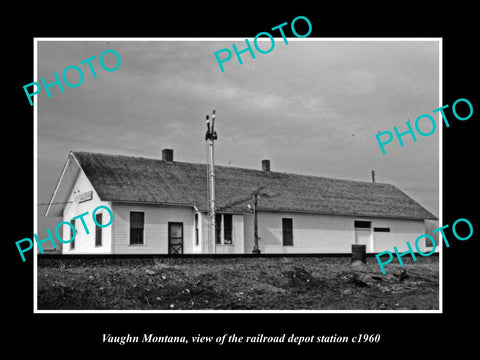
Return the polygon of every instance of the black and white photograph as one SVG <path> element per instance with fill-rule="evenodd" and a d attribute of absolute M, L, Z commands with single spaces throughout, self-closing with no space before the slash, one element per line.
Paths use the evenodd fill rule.
<path fill-rule="evenodd" d="M 37 257 L 38 310 L 400 310 L 440 310 L 438 238 L 414 239 L 438 227 L 439 205 L 439 132 L 426 137 L 408 131 L 407 119 L 424 134 L 432 131 L 432 122 L 414 119 L 439 107 L 440 39 L 294 39 L 256 42 L 259 48 L 274 47 L 269 54 L 238 52 L 243 64 L 231 59 L 222 73 L 213 54 L 220 49 L 247 47 L 246 41 L 184 40 L 37 40 L 39 73 L 50 74 L 97 54 L 88 65 L 63 71 L 65 81 L 79 86 L 62 90 L 56 85 L 38 95 L 38 227 L 55 229 L 56 240 L 42 243 L 42 252 L 60 256 Z M 407 252 L 409 239 L 417 254 L 404 254 L 405 265 L 385 265 L 384 275 L 375 254 L 396 249 L 401 253 Z M 375 135 L 395 127 L 403 134 L 389 144 Z M 169 257 L 123 257 L 118 255 L 173 255 Z"/>
<path fill-rule="evenodd" d="M 260 349 L 284 354 L 333 353 L 349 356 L 374 356 L 397 349 L 428 355 L 454 345 L 473 346 L 475 333 L 465 327 L 476 308 L 474 292 L 478 270 L 478 221 L 475 155 L 478 91 L 472 90 L 478 72 L 474 65 L 474 41 L 470 11 L 454 9 L 448 15 L 458 26 L 417 9 L 345 9 L 343 13 L 295 8 L 264 12 L 244 4 L 235 10 L 188 9 L 180 13 L 136 5 L 118 12 L 94 10 L 83 23 L 65 11 L 62 22 L 54 22 L 56 10 L 35 6 L 24 11 L 25 26 L 6 41 L 12 55 L 6 105 L 18 112 L 6 121 L 10 142 L 4 141 L 8 221 L 4 225 L 8 307 L 14 316 L 6 343 L 19 349 L 28 344 L 54 358 L 73 352 L 77 355 L 196 356 L 237 353 L 252 356 Z"/>

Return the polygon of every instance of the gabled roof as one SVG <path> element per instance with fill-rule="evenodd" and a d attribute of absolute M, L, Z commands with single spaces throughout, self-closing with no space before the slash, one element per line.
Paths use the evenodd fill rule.
<path fill-rule="evenodd" d="M 251 203 L 255 192 L 260 193 L 257 210 L 304 212 L 328 214 L 413 219 L 435 219 L 437 218 L 411 198 L 394 186 L 387 184 L 340 180 L 330 178 L 248 169 L 235 167 L 215 166 L 215 194 L 217 211 L 230 212 L 248 212 L 247 204 Z M 137 202 L 194 206 L 203 211 L 208 210 L 207 175 L 207 165 L 174 161 L 170 162 L 157 159 L 83 152 L 72 152 L 73 155 L 102 200 L 124 202 Z"/>

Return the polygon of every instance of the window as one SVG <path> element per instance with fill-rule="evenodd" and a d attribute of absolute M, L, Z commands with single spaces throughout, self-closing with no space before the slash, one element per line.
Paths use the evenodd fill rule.
<path fill-rule="evenodd" d="M 197 212 L 194 216 L 194 220 L 195 234 L 195 245 L 198 246 L 199 244 L 199 233 L 198 214 Z"/>
<path fill-rule="evenodd" d="M 215 244 L 221 244 L 221 236 L 222 218 L 222 214 L 215 213 Z"/>
<path fill-rule="evenodd" d="M 70 222 L 72 225 L 72 227 L 70 227 L 70 238 L 71 240 L 74 236 L 74 232 L 75 226 L 76 221 L 73 218 Z M 75 240 L 76 239 L 72 240 L 70 244 L 70 248 L 71 250 L 75 249 Z M 76 237 L 76 234 L 75 235 Z"/>
<path fill-rule="evenodd" d="M 233 242 L 233 220 L 232 222 L 233 214 L 222 214 L 216 213 L 215 218 L 215 244 L 220 245 L 231 245 Z"/>
<path fill-rule="evenodd" d="M 224 236 L 223 234 L 224 240 L 224 244 L 232 244 L 232 238 L 233 240 L 232 233 L 232 214 L 225 214 L 223 215 L 224 231 Z"/>
<path fill-rule="evenodd" d="M 102 246 L 102 227 L 96 225 L 95 230 L 95 246 Z M 96 221 L 96 223 L 101 224 L 103 225 L 102 218 L 102 213 L 97 213 L 95 217 Z"/>
<path fill-rule="evenodd" d="M 390 232 L 390 228 L 386 227 L 374 227 L 374 232 Z"/>
<path fill-rule="evenodd" d="M 282 228 L 283 242 L 283 246 L 293 246 L 293 220 L 290 218 L 282 218 Z"/>
<path fill-rule="evenodd" d="M 354 227 L 358 229 L 370 229 L 371 227 L 371 222 L 369 221 L 356 221 L 358 220 L 354 221 Z"/>
<path fill-rule="evenodd" d="M 130 245 L 144 244 L 144 212 L 130 212 Z"/>

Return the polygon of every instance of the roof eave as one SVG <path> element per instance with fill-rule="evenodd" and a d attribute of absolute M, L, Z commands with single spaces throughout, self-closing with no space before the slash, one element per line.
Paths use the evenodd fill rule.
<path fill-rule="evenodd" d="M 67 169 L 73 158 L 81 171 L 80 163 L 79 165 L 78 161 L 75 158 L 73 153 L 71 150 L 64 165 L 62 170 L 61 175 L 58 180 L 53 193 L 48 203 L 48 205 L 45 211 L 44 216 L 48 216 L 50 215 L 51 207 L 55 204 L 55 200 L 58 194 L 60 186 L 61 185 L 65 175 Z"/>

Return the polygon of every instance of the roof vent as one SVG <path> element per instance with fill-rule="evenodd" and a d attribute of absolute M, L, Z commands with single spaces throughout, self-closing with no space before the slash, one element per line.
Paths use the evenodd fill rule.
<path fill-rule="evenodd" d="M 162 152 L 162 160 L 164 161 L 173 162 L 173 149 L 163 149 Z"/>

